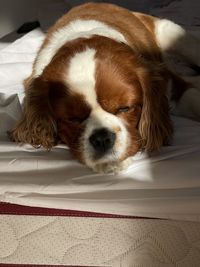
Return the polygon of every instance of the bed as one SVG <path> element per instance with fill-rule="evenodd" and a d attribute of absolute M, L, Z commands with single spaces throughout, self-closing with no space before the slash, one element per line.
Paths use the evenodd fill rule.
<path fill-rule="evenodd" d="M 41 28 L 37 28 L 8 45 L 1 47 L 0 52 L 0 221 L 0 266 L 9 266 L 13 264 L 21 266 L 33 265 L 89 266 L 121 266 L 125 267 L 138 266 L 182 266 L 200 266 L 200 126 L 198 122 L 179 117 L 171 116 L 176 130 L 172 144 L 153 154 L 150 158 L 142 152 L 133 157 L 133 164 L 125 171 L 117 175 L 109 174 L 105 175 L 95 173 L 74 160 L 66 146 L 60 145 L 53 148 L 51 152 L 46 151 L 42 148 L 36 149 L 27 144 L 17 144 L 10 141 L 6 131 L 12 127 L 21 114 L 24 95 L 22 81 L 29 75 L 35 55 L 46 35 Z M 165 12 L 164 7 L 155 6 L 150 13 Z M 189 27 L 196 35 L 200 32 L 198 26 L 193 27 Z"/>

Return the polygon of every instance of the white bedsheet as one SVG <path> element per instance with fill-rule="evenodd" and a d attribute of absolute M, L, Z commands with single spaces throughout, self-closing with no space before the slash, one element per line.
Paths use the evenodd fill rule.
<path fill-rule="evenodd" d="M 0 201 L 27 205 L 91 211 L 139 216 L 145 216 L 192 220 L 200 221 L 200 123 L 177 117 L 173 117 L 175 132 L 174 140 L 172 146 L 165 147 L 158 153 L 149 158 L 144 154 L 139 154 L 133 157 L 133 163 L 128 170 L 116 176 L 111 174 L 107 175 L 97 174 L 75 161 L 70 154 L 67 146 L 59 145 L 48 152 L 41 148 L 36 150 L 29 145 L 20 145 L 9 141 L 6 132 L 14 123 L 21 114 L 21 102 L 23 98 L 23 91 L 22 80 L 29 75 L 34 57 L 44 37 L 43 33 L 37 29 L 0 51 Z"/>

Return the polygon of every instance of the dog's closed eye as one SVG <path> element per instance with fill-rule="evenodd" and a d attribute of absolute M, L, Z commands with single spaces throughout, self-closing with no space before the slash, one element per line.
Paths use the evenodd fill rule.
<path fill-rule="evenodd" d="M 116 114 L 121 113 L 125 113 L 129 111 L 130 109 L 130 107 L 126 106 L 125 107 L 121 107 L 117 110 Z"/>
<path fill-rule="evenodd" d="M 89 117 L 71 117 L 67 119 L 67 122 L 74 124 L 81 124 Z"/>
<path fill-rule="evenodd" d="M 132 105 L 130 106 L 123 106 L 117 109 L 115 113 L 117 115 L 123 113 L 127 113 L 131 111 L 134 111 L 136 107 L 136 105 Z"/>

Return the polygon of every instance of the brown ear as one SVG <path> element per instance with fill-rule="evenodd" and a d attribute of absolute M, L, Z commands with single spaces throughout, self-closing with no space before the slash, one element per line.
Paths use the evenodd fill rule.
<path fill-rule="evenodd" d="M 26 94 L 24 102 L 24 109 L 23 114 L 21 119 L 13 129 L 9 133 L 12 140 L 19 142 L 28 143 L 36 147 L 41 145 L 47 149 L 49 149 L 55 144 L 56 140 L 56 124 L 54 120 L 51 108 L 49 101 L 49 95 L 48 97 L 49 92 L 48 83 L 44 81 L 39 77 L 32 80 L 29 84 L 25 91 Z"/>
<path fill-rule="evenodd" d="M 167 95 L 167 78 L 164 73 L 161 73 L 157 70 L 153 71 L 151 72 L 147 72 L 141 71 L 139 75 L 142 88 L 143 92 L 143 105 L 141 117 L 139 124 L 139 131 L 141 136 L 142 142 L 142 147 L 147 151 L 151 151 L 158 150 L 162 145 L 167 144 L 170 140 L 172 136 L 173 130 L 172 123 L 170 118 L 169 109 L 169 105 Z"/>

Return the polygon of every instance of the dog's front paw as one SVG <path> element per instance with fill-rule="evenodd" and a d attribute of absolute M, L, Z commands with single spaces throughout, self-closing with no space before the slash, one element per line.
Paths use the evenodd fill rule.
<path fill-rule="evenodd" d="M 111 162 L 99 164 L 95 165 L 93 168 L 94 171 L 100 173 L 112 173 L 117 174 L 127 169 L 132 163 L 132 162 L 131 158 L 128 158 L 123 161 L 119 162 Z"/>

